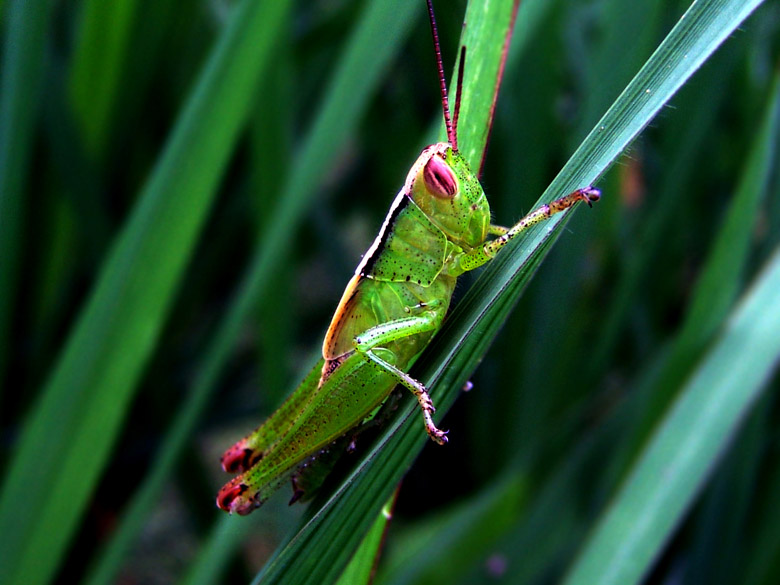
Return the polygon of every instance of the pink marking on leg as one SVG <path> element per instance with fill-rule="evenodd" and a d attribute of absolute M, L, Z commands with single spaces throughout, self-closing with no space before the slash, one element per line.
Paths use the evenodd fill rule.
<path fill-rule="evenodd" d="M 236 513 L 240 515 L 247 515 L 260 505 L 252 495 L 248 495 L 249 486 L 243 482 L 241 476 L 235 478 L 221 488 L 217 496 L 216 501 L 217 507 L 231 514 Z"/>
<path fill-rule="evenodd" d="M 256 456 L 255 450 L 247 446 L 248 440 L 242 439 L 227 450 L 221 457 L 221 463 L 223 470 L 229 473 L 236 473 L 245 471 L 254 465 L 261 457 Z"/>

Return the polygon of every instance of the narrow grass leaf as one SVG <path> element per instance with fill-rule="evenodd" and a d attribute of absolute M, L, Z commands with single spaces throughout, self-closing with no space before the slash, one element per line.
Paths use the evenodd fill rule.
<path fill-rule="evenodd" d="M 23 198 L 38 114 L 38 106 L 43 83 L 41 77 L 43 69 L 45 40 L 54 3 L 50 0 L 33 0 L 26 2 L 15 2 L 3 7 L 3 31 L 2 60 L 0 80 L 0 348 L 9 347 L 11 325 L 14 311 L 25 210 Z M 4 349 L 0 354 L 0 381 L 4 376 L 7 353 Z"/>
<path fill-rule="evenodd" d="M 754 285 L 743 298 L 714 347 L 706 356 L 661 424 L 619 493 L 603 517 L 565 581 L 566 585 L 589 584 L 626 584 L 639 582 L 670 536 L 749 410 L 759 397 L 780 358 L 780 299 L 776 292 L 780 287 L 780 249 L 768 263 Z"/>
<path fill-rule="evenodd" d="M 337 585 L 357 585 L 361 584 L 370 585 L 373 581 L 374 572 L 380 557 L 385 534 L 392 516 L 392 511 L 399 488 L 397 488 L 393 495 L 384 506 L 351 559 L 338 581 Z"/>
<path fill-rule="evenodd" d="M 76 47 L 71 67 L 70 94 L 74 109 L 82 128 L 87 150 L 95 157 L 104 151 L 112 114 L 116 103 L 130 38 L 135 20 L 137 0 L 116 0 L 109 2 L 98 0 L 87 0 L 80 5 L 82 12 Z"/>
<path fill-rule="evenodd" d="M 254 531 L 258 529 L 258 518 L 246 519 L 230 516 L 223 516 L 213 525 L 205 543 L 197 556 L 180 582 L 183 585 L 207 585 L 224 582 L 224 571 L 238 545 Z M 115 580 L 105 580 L 106 583 L 115 583 Z"/>
<path fill-rule="evenodd" d="M 378 576 L 377 585 L 411 585 L 415 584 L 442 585 L 460 582 L 469 569 L 490 554 L 518 516 L 520 509 L 525 508 L 526 487 L 521 473 L 513 471 L 499 477 L 486 489 L 432 517 L 427 517 L 399 536 L 396 550 L 392 551 Z"/>
<path fill-rule="evenodd" d="M 612 163 L 674 93 L 758 5 L 760 1 L 714 0 L 695 3 L 595 128 L 542 197 L 546 201 L 593 181 Z M 314 575 L 319 582 L 331 582 L 332 575 L 355 547 L 389 492 L 412 462 L 425 440 L 416 427 L 417 419 L 407 420 L 415 410 L 409 403 L 399 409 L 399 421 L 390 427 L 356 470 L 321 509 L 314 511 L 299 532 L 258 578 L 261 583 L 299 583 Z M 488 267 L 450 317 L 432 345 L 411 373 L 430 387 L 439 411 L 446 411 L 490 342 L 552 241 L 553 227 L 560 224 L 561 217 L 528 232 L 526 238 L 519 238 Z M 479 26 L 468 12 L 466 34 Z M 486 57 L 472 53 L 470 57 L 477 61 Z M 482 116 L 472 124 L 488 123 Z M 476 43 L 466 39 L 469 48 Z"/>
<path fill-rule="evenodd" d="M 55 572 L 109 455 L 148 357 L 153 348 L 216 191 L 217 184 L 247 115 L 250 100 L 279 30 L 274 26 L 290 4 L 286 2 L 267 3 L 246 1 L 236 7 L 231 23 L 216 46 L 155 170 L 151 175 L 133 213 L 113 247 L 61 355 L 25 427 L 0 496 L 0 533 L 16 535 L 0 554 L 0 581 L 7 583 L 45 584 Z"/>
<path fill-rule="evenodd" d="M 266 567 L 254 582 L 291 584 L 316 582 L 324 584 L 335 582 L 364 535 L 374 521 L 379 510 L 426 439 L 417 425 L 408 425 L 400 432 L 400 420 L 391 426 L 357 471 L 351 475 L 339 491 L 319 510 L 309 510 L 310 516 L 289 542 Z M 463 151 L 471 153 L 470 160 L 478 163 L 487 133 L 503 50 L 502 44 L 494 42 L 496 38 L 504 38 L 511 30 L 511 22 L 518 3 L 508 0 L 488 4 L 471 2 L 467 10 L 463 42 L 469 49 L 465 74 L 460 139 Z M 384 448 L 393 455 L 374 470 L 362 475 L 360 470 L 377 463 L 372 456 Z M 415 422 L 419 423 L 416 410 L 410 402 L 399 410 L 404 421 L 414 413 Z M 359 474 L 362 481 L 354 481 Z"/>
<path fill-rule="evenodd" d="M 767 189 L 776 157 L 776 146 L 780 132 L 780 78 L 776 77 L 764 114 L 760 123 L 739 184 L 726 216 L 693 291 L 691 305 L 679 334 L 675 340 L 669 359 L 660 373 L 648 402 L 644 404 L 642 419 L 636 427 L 634 437 L 627 441 L 626 448 L 634 451 L 644 444 L 652 426 L 689 373 L 691 364 L 695 362 L 722 324 L 744 284 L 744 277 L 751 255 L 751 244 L 760 206 Z"/>

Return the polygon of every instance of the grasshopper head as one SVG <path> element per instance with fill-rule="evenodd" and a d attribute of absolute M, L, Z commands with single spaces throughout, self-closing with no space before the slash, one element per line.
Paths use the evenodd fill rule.
<path fill-rule="evenodd" d="M 485 240 L 490 220 L 489 205 L 479 182 L 463 156 L 457 152 L 447 143 L 437 143 L 426 148 L 420 156 L 407 177 L 408 192 L 416 204 L 423 210 L 433 223 L 443 231 L 452 242 L 470 248 L 479 245 Z"/>

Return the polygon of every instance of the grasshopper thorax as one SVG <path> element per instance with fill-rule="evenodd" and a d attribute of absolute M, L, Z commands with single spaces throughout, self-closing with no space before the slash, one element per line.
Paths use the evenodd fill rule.
<path fill-rule="evenodd" d="M 490 218 L 489 205 L 480 184 L 464 157 L 453 149 L 450 144 L 441 142 L 425 148 L 408 174 L 406 185 L 408 194 L 415 203 L 446 236 L 451 241 L 462 247 L 471 248 L 482 243 L 486 239 Z"/>

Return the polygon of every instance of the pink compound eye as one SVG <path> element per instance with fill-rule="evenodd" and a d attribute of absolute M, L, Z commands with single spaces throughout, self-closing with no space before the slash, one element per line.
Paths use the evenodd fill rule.
<path fill-rule="evenodd" d="M 423 171 L 423 176 L 427 189 L 435 196 L 441 198 L 452 199 L 458 191 L 458 184 L 455 176 L 453 172 L 450 168 L 442 159 L 439 155 L 434 155 L 426 164 Z"/>

